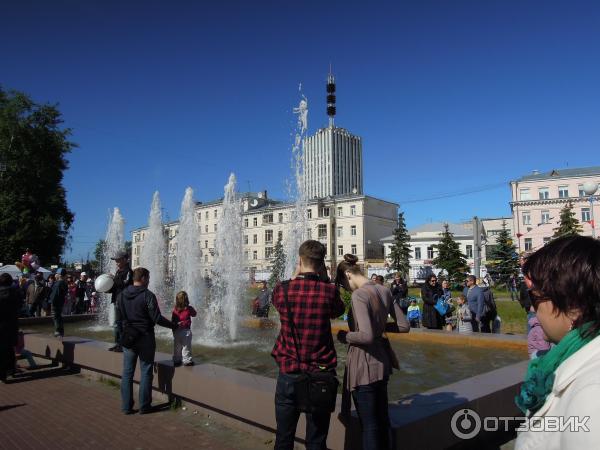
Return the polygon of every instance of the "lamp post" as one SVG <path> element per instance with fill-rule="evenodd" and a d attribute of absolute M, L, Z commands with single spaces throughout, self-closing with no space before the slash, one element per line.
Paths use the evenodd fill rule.
<path fill-rule="evenodd" d="M 588 181 L 583 185 L 583 189 L 585 193 L 589 196 L 590 206 L 591 217 L 592 233 L 592 237 L 595 238 L 596 237 L 595 232 L 595 227 L 594 214 L 593 205 L 594 195 L 598 189 L 598 184 L 590 181 Z"/>

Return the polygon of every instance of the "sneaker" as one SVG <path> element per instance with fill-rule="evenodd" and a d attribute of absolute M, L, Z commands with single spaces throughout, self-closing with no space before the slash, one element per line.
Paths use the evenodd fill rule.
<path fill-rule="evenodd" d="M 188 362 L 187 362 L 182 365 L 186 366 L 193 366 L 194 364 L 194 362 L 192 361 Z"/>

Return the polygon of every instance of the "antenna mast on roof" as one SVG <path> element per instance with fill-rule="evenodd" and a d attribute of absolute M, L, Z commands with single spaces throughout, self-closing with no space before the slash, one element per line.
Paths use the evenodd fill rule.
<path fill-rule="evenodd" d="M 336 92 L 335 78 L 332 72 L 331 62 L 329 72 L 327 79 L 327 88 L 326 86 L 327 94 L 327 114 L 329 117 L 329 127 L 332 128 L 334 127 L 334 118 L 336 114 L 336 99 L 335 90 Z"/>

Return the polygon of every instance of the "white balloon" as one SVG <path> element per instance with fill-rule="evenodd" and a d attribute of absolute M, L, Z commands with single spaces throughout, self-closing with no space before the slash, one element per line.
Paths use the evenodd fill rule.
<path fill-rule="evenodd" d="M 114 283 L 113 276 L 109 274 L 102 274 L 96 278 L 94 286 L 96 291 L 101 293 L 105 293 L 109 291 L 113 287 Z"/>

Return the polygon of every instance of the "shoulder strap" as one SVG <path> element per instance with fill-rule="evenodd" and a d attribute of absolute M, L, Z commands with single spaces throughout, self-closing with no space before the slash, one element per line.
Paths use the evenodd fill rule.
<path fill-rule="evenodd" d="M 292 334 L 292 339 L 295 347 L 296 353 L 296 358 L 299 365 L 301 364 L 300 356 L 299 354 L 299 350 L 296 338 L 296 331 L 293 320 L 291 309 L 289 305 L 288 298 L 288 293 L 290 280 L 286 280 L 281 283 L 283 290 L 284 299 L 284 303 L 286 307 L 288 320 Z"/>

